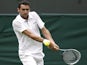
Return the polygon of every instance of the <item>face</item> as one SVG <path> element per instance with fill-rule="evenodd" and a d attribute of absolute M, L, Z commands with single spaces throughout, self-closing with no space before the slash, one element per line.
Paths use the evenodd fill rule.
<path fill-rule="evenodd" d="M 21 16 L 25 19 L 29 18 L 28 17 L 28 13 L 30 12 L 30 8 L 29 5 L 24 5 L 22 3 L 19 9 L 18 7 L 18 11 Z"/>

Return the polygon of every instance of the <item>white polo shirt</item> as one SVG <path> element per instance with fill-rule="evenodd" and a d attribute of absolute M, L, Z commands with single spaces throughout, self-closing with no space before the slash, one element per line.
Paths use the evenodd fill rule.
<path fill-rule="evenodd" d="M 37 35 L 40 36 L 40 34 L 39 27 L 41 30 L 44 26 L 44 23 L 36 12 L 32 11 L 34 12 L 29 12 L 29 16 L 28 20 L 23 19 L 19 14 L 15 19 L 14 19 L 12 23 L 13 29 L 17 37 L 19 44 L 19 54 L 24 54 L 28 55 L 26 54 L 31 55 L 35 55 L 39 53 L 42 53 L 38 56 L 42 55 L 40 56 L 44 56 L 43 52 L 41 51 L 43 51 L 43 47 L 42 43 L 36 41 L 30 38 L 21 32 L 25 31 L 23 30 L 28 30 Z"/>

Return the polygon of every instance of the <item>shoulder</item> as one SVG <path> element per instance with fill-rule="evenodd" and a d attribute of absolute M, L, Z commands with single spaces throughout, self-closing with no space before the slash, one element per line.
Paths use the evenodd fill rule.
<path fill-rule="evenodd" d="M 35 11 L 31 11 L 30 14 L 37 14 L 37 12 Z"/>
<path fill-rule="evenodd" d="M 17 21 L 19 16 L 18 14 L 13 20 L 13 22 Z"/>
<path fill-rule="evenodd" d="M 33 11 L 32 11 L 28 14 L 32 15 L 37 16 L 39 15 L 37 12 Z"/>
<path fill-rule="evenodd" d="M 19 20 L 19 16 L 17 15 L 15 19 L 12 21 L 12 25 L 15 26 L 13 25 L 17 25 L 21 23 Z"/>
<path fill-rule="evenodd" d="M 20 16 L 19 14 L 18 14 L 13 21 L 14 23 L 18 22 L 22 22 L 23 20 Z"/>

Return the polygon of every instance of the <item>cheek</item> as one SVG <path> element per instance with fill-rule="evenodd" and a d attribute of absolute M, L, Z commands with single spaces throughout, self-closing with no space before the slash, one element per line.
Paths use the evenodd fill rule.
<path fill-rule="evenodd" d="M 20 14 L 23 14 L 25 12 L 23 11 L 19 11 Z"/>

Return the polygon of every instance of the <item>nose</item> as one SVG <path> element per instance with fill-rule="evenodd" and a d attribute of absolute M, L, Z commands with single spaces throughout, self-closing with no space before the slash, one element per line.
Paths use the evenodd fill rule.
<path fill-rule="evenodd" d="M 25 13 L 28 13 L 28 10 L 24 10 Z"/>

